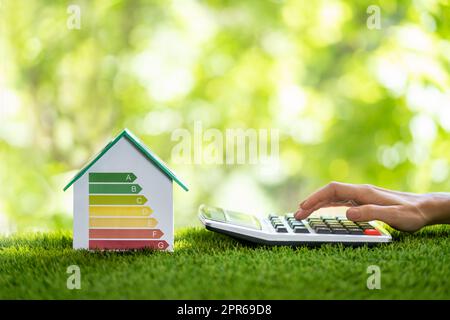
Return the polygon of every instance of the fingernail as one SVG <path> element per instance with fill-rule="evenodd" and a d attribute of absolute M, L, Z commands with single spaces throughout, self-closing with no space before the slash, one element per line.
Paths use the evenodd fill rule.
<path fill-rule="evenodd" d="M 348 210 L 347 211 L 347 218 L 351 220 L 356 220 L 360 218 L 361 216 L 361 215 L 358 209 L 350 209 Z"/>

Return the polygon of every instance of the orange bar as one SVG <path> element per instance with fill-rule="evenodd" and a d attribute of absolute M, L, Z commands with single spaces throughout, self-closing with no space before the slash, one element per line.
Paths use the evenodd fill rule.
<path fill-rule="evenodd" d="M 124 239 L 130 238 L 147 239 L 157 239 L 161 238 L 164 234 L 160 229 L 89 229 L 89 238 L 92 239 L 113 238 Z"/>

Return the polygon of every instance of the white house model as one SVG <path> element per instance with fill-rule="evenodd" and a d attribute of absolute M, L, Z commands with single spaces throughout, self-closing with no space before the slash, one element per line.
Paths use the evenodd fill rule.
<path fill-rule="evenodd" d="M 172 182 L 174 181 L 187 191 L 188 189 L 165 164 L 129 131 L 125 129 L 104 148 L 95 158 L 82 168 L 78 174 L 69 182 L 64 191 L 74 184 L 73 201 L 73 249 L 81 249 L 122 250 L 148 248 L 173 251 L 173 191 Z"/>

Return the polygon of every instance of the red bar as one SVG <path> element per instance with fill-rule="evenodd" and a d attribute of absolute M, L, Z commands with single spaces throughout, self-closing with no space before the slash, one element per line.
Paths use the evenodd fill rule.
<path fill-rule="evenodd" d="M 124 239 L 130 238 L 149 239 L 157 239 L 161 238 L 164 234 L 160 229 L 89 229 L 89 239 L 113 238 Z"/>
<path fill-rule="evenodd" d="M 148 248 L 152 249 L 163 250 L 168 247 L 168 243 L 163 240 L 89 240 L 89 249 L 114 249 L 118 250 L 129 249 L 141 249 Z"/>

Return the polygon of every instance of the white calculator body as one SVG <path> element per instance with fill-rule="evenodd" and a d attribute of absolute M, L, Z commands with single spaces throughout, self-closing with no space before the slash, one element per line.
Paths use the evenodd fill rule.
<path fill-rule="evenodd" d="M 252 242 L 268 245 L 298 245 L 307 244 L 340 243 L 352 245 L 367 244 L 375 244 L 392 242 L 392 238 L 388 231 L 384 229 L 381 223 L 375 221 L 365 222 L 354 222 L 342 217 L 332 217 L 328 216 L 314 217 L 299 221 L 294 218 L 292 214 L 279 215 L 271 214 L 266 217 L 260 217 L 211 206 L 201 205 L 199 209 L 199 219 L 205 226 L 209 230 L 225 234 L 240 239 Z"/>

